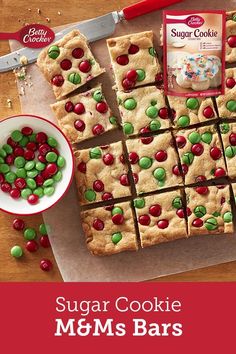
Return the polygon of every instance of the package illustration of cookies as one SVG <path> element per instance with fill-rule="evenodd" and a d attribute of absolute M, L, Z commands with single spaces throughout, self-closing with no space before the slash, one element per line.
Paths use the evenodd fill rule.
<path fill-rule="evenodd" d="M 55 95 L 57 99 L 61 98 L 72 92 L 89 81 L 103 73 L 105 70 L 101 68 L 95 59 L 88 46 L 87 40 L 78 30 L 74 30 L 67 34 L 60 40 L 54 43 L 49 48 L 45 48 L 40 54 L 37 61 L 39 67 L 46 79 L 52 86 Z"/>
<path fill-rule="evenodd" d="M 138 247 L 137 239 L 134 224 L 134 218 L 130 203 L 124 202 L 125 203 L 120 203 L 110 206 L 87 210 L 81 214 L 82 220 L 82 225 L 86 239 L 87 247 L 92 254 L 101 256 L 106 255 L 110 255 L 122 252 L 123 251 L 136 251 Z"/>
<path fill-rule="evenodd" d="M 225 15 L 223 11 L 211 11 L 207 12 L 187 11 L 170 11 L 166 10 L 163 15 L 164 33 L 163 31 L 165 86 L 165 93 L 171 95 L 190 97 L 203 96 L 201 97 L 214 96 L 224 93 L 224 85 L 222 85 L 222 71 L 224 74 L 225 60 L 225 44 L 224 39 L 225 19 Z"/>
<path fill-rule="evenodd" d="M 115 85 L 118 90 L 128 90 L 134 87 L 156 82 L 156 75 L 161 71 L 157 56 L 156 51 L 153 45 L 153 31 L 144 31 L 146 32 L 135 33 L 115 38 L 111 38 L 107 40 L 107 44 L 110 56 L 115 81 Z"/>
<path fill-rule="evenodd" d="M 185 217 L 185 209 L 183 203 L 183 199 L 182 190 L 178 189 L 172 192 L 157 194 L 146 197 L 138 198 L 134 200 L 134 205 L 136 213 L 142 248 L 165 242 L 167 242 L 182 238 L 187 236 L 186 222 Z"/>
<path fill-rule="evenodd" d="M 224 233 L 232 233 L 234 229 L 233 226 L 233 217 L 230 202 L 230 193 L 229 186 L 219 185 L 221 186 L 201 186 L 194 188 L 186 188 L 187 205 L 189 209 L 188 216 L 188 231 L 190 236 L 199 235 L 215 234 Z"/>
<path fill-rule="evenodd" d="M 76 95 L 65 100 L 59 101 L 52 105 L 51 106 L 60 127 L 71 143 L 77 143 L 102 134 L 117 127 L 116 126 L 116 119 L 113 115 L 107 103 L 103 94 L 101 85 L 95 86 L 95 88 L 80 94 Z"/>
<path fill-rule="evenodd" d="M 225 72 L 225 94 L 223 95 L 219 95 L 216 99 L 217 106 L 220 118 L 236 118 L 236 69 L 234 68 L 227 68 Z"/>

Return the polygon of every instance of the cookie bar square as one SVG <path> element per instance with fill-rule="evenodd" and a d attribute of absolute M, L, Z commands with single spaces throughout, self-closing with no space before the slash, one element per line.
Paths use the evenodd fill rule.
<path fill-rule="evenodd" d="M 227 167 L 228 175 L 231 179 L 236 177 L 236 123 L 223 123 L 221 124 L 220 125 L 220 130 L 223 143 L 224 151 L 226 162 Z"/>
<path fill-rule="evenodd" d="M 102 146 L 84 150 L 78 150 L 74 152 L 76 163 L 76 175 L 75 173 L 79 197 L 81 204 L 86 204 L 94 202 L 103 201 L 110 199 L 123 197 L 131 195 L 129 178 L 128 175 L 128 168 L 124 158 L 122 142 L 117 142 L 106 146 Z"/>
<path fill-rule="evenodd" d="M 220 139 L 217 130 L 215 126 L 207 126 L 203 127 L 175 132 L 175 137 L 181 162 L 182 169 L 185 179 L 185 184 L 190 184 L 206 180 L 209 180 L 225 176 L 227 174 Z"/>
<path fill-rule="evenodd" d="M 236 68 L 230 68 L 225 70 L 225 94 L 217 97 L 216 100 L 218 110 L 220 118 L 236 118 Z"/>
<path fill-rule="evenodd" d="M 186 127 L 202 122 L 206 122 L 212 119 L 217 119 L 217 114 L 214 108 L 213 102 L 211 98 L 189 98 L 172 96 L 168 96 L 169 105 L 172 111 L 172 116 L 175 129 L 176 128 L 182 128 Z"/>
<path fill-rule="evenodd" d="M 127 92 L 118 91 L 117 95 L 120 113 L 122 120 L 123 130 L 126 135 L 138 134 L 139 133 L 151 131 L 156 131 L 160 129 L 165 129 L 170 127 L 169 111 L 166 104 L 164 95 L 162 90 L 160 90 L 155 86 L 149 86 L 140 88 Z"/>
<path fill-rule="evenodd" d="M 57 41 L 50 46 L 42 50 L 38 57 L 37 64 L 47 80 L 52 86 L 56 98 L 59 99 L 70 93 L 87 82 L 103 73 L 105 70 L 101 68 L 95 59 L 90 49 L 89 50 L 87 39 L 77 30 L 73 30 L 62 38 L 61 40 Z"/>
<path fill-rule="evenodd" d="M 95 88 L 80 94 L 76 95 L 65 100 L 59 101 L 51 105 L 51 107 L 58 121 L 60 127 L 71 143 L 76 143 L 104 133 L 115 128 L 116 128 L 116 119 L 113 115 L 103 95 L 101 85 L 95 86 Z"/>
<path fill-rule="evenodd" d="M 233 232 L 233 219 L 230 201 L 230 193 L 228 185 L 224 186 L 220 185 L 221 186 L 200 186 L 196 188 L 187 188 L 185 189 L 187 201 L 187 205 L 189 209 L 188 218 L 188 232 L 190 236 L 208 234 L 231 233 Z"/>
<path fill-rule="evenodd" d="M 123 203 L 119 203 L 112 206 L 100 207 L 96 209 L 91 209 L 81 213 L 82 221 L 82 225 L 86 239 L 87 247 L 92 254 L 102 256 L 115 254 L 124 251 L 134 251 L 138 250 L 138 246 L 134 222 L 133 212 L 129 202 L 125 202 Z"/>
<path fill-rule="evenodd" d="M 185 216 L 185 212 L 183 204 L 183 194 L 182 190 L 178 189 L 174 191 L 166 193 L 162 193 L 142 198 L 138 198 L 134 200 L 134 205 L 137 217 L 138 225 L 142 247 L 146 247 L 161 243 L 183 238 L 187 236 L 187 232 Z"/>
<path fill-rule="evenodd" d="M 153 46 L 153 32 L 151 31 L 142 32 L 131 34 L 120 37 L 107 39 L 107 43 L 116 85 L 117 90 L 128 90 L 134 87 L 155 82 L 156 75 L 161 71 L 156 52 Z"/>
<path fill-rule="evenodd" d="M 232 63 L 236 62 L 236 9 L 235 11 L 231 11 L 226 13 L 226 62 L 231 63 Z"/>
<path fill-rule="evenodd" d="M 165 188 L 182 185 L 183 181 L 180 175 L 175 173 L 176 168 L 178 168 L 178 157 L 173 145 L 173 139 L 170 132 L 166 132 L 153 137 L 148 137 L 137 139 L 131 139 L 126 141 L 129 154 L 129 159 L 137 192 L 139 194 L 153 191 Z"/>

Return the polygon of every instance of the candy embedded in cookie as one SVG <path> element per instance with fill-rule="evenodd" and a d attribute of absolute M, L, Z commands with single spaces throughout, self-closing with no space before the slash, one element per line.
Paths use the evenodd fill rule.
<path fill-rule="evenodd" d="M 86 239 L 87 247 L 92 254 L 101 256 L 106 255 L 110 255 L 122 252 L 123 251 L 134 251 L 138 250 L 138 246 L 132 209 L 129 202 L 122 203 L 116 204 L 112 206 L 104 207 L 100 207 L 96 209 L 91 209 L 81 213 L 82 225 Z"/>
<path fill-rule="evenodd" d="M 219 57 L 212 55 L 206 55 L 198 53 L 196 54 L 191 54 L 178 58 L 176 64 L 172 67 L 176 68 L 174 74 L 176 77 L 176 81 L 179 86 L 183 88 L 190 88 L 195 91 L 200 91 L 207 90 L 210 88 L 215 88 L 221 85 L 221 61 Z"/>
<path fill-rule="evenodd" d="M 182 190 L 178 189 L 171 192 L 152 195 L 152 196 L 134 199 L 134 205 L 136 213 L 142 248 L 165 242 L 172 241 L 176 239 L 183 238 L 187 235 L 185 215 L 186 211 L 183 204 Z"/>
<path fill-rule="evenodd" d="M 187 201 L 187 207 L 189 208 L 188 219 L 188 228 L 189 236 L 200 235 L 216 234 L 223 233 L 233 233 L 233 217 L 230 202 L 230 194 L 228 185 L 221 185 L 219 186 L 210 186 L 191 188 L 187 188 L 185 189 Z"/>
<path fill-rule="evenodd" d="M 127 140 L 126 142 L 128 150 L 131 167 L 137 192 L 139 194 L 145 193 L 165 188 L 182 185 L 184 183 L 179 170 L 178 157 L 173 145 L 173 139 L 170 132 L 165 132 L 167 133 L 160 134 L 154 137 L 145 137 L 138 139 Z"/>
<path fill-rule="evenodd" d="M 225 94 L 217 97 L 216 100 L 218 110 L 220 118 L 236 118 L 236 69 L 234 68 L 230 68 L 225 70 Z"/>
<path fill-rule="evenodd" d="M 153 131 L 157 131 L 161 129 L 165 129 L 170 127 L 169 111 L 166 105 L 165 98 L 163 92 L 154 86 L 150 86 L 148 87 L 138 88 L 129 92 L 118 91 L 117 96 L 119 107 L 120 113 L 122 120 L 123 130 L 126 135 L 138 134 L 143 132 L 143 130 Z"/>
<path fill-rule="evenodd" d="M 107 44 L 109 52 L 117 90 L 131 90 L 133 87 L 155 82 L 155 77 L 161 71 L 156 52 L 153 46 L 153 31 L 146 31 L 144 32 L 136 33 L 115 38 L 111 38 L 107 40 Z"/>
<path fill-rule="evenodd" d="M 81 204 L 86 204 L 110 200 L 110 199 L 123 197 L 131 195 L 130 187 L 130 183 L 128 175 L 128 168 L 124 158 L 122 143 L 120 141 L 106 146 L 102 146 L 84 150 L 78 150 L 74 152 L 76 163 L 75 170 L 76 168 L 76 175 L 75 173 L 79 197 Z"/>
<path fill-rule="evenodd" d="M 181 162 L 182 169 L 185 179 L 185 184 L 190 184 L 222 177 L 227 176 L 226 168 L 224 160 L 223 151 L 218 133 L 214 126 L 207 126 L 188 130 L 184 130 L 176 132 L 175 137 Z"/>
<path fill-rule="evenodd" d="M 225 123 L 220 124 L 220 130 L 223 143 L 224 151 L 227 167 L 228 174 L 230 178 L 235 178 L 236 176 L 236 123 L 230 123 L 230 124 L 225 122 Z"/>
<path fill-rule="evenodd" d="M 116 128 L 116 117 L 114 117 L 103 95 L 101 85 L 95 86 L 95 88 L 62 101 L 59 101 L 51 106 L 52 109 L 58 121 L 60 127 L 71 143 L 77 143 L 84 140 L 103 134 L 103 133 Z"/>
<path fill-rule="evenodd" d="M 87 40 L 78 30 L 73 30 L 62 38 L 62 39 L 54 43 L 49 47 L 45 48 L 39 55 L 37 62 L 40 69 L 49 83 L 51 83 L 56 98 L 59 99 L 65 96 L 84 84 L 106 71 L 99 66 L 89 48 Z"/>
<path fill-rule="evenodd" d="M 169 105 L 172 111 L 172 115 L 174 126 L 177 128 L 182 128 L 190 126 L 197 123 L 204 122 L 208 121 L 212 119 L 216 119 L 217 117 L 216 111 L 215 111 L 212 99 L 210 98 L 189 98 L 172 96 L 168 96 Z"/>
<path fill-rule="evenodd" d="M 226 12 L 226 62 L 231 63 L 232 63 L 236 62 L 236 11 Z"/>

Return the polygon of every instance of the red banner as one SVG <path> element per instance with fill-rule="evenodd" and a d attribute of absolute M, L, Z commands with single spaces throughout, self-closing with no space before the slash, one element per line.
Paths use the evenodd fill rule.
<path fill-rule="evenodd" d="M 236 290 L 236 283 L 63 283 L 24 283 L 0 283 L 1 301 L 0 305 L 1 317 L 1 347 L 4 352 L 11 354 L 15 350 L 21 353 L 81 353 L 85 354 L 102 353 L 152 353 L 168 354 L 177 353 L 211 353 L 235 353 L 234 347 L 236 308 L 235 304 Z"/>

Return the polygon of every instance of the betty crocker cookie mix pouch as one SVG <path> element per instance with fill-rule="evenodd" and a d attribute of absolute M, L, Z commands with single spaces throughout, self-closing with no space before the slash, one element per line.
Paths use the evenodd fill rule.
<path fill-rule="evenodd" d="M 187 97 L 199 97 L 216 96 L 220 94 L 224 94 L 224 85 L 221 83 L 224 82 L 225 58 L 225 11 L 164 11 L 163 20 L 163 43 L 164 49 L 165 93 L 168 95 Z"/>

